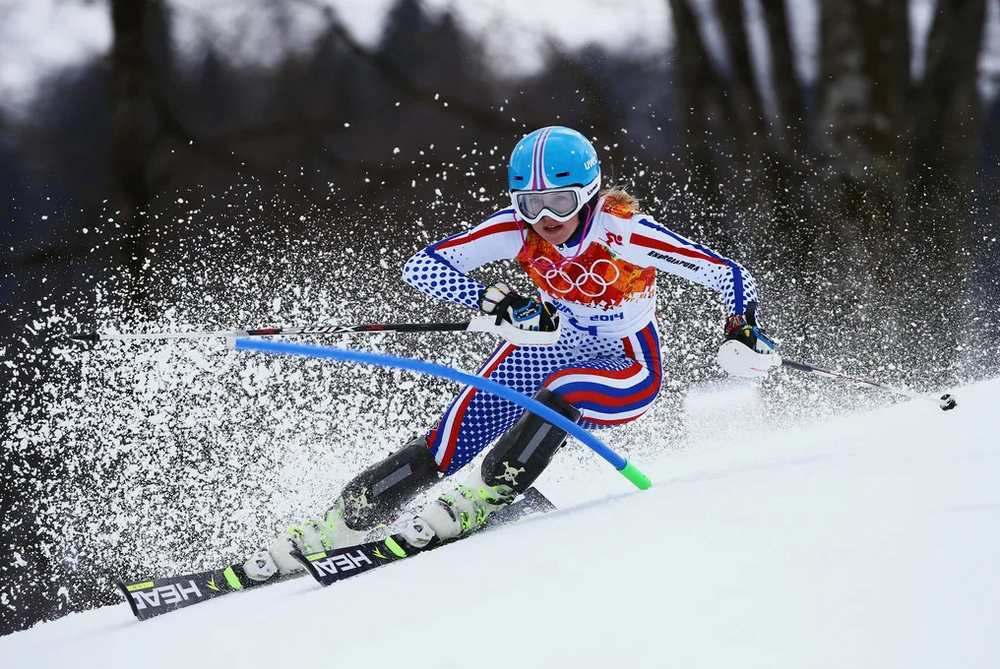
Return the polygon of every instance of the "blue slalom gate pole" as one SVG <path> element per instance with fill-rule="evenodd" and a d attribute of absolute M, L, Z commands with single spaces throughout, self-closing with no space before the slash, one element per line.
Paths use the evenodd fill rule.
<path fill-rule="evenodd" d="M 651 486 L 651 480 L 634 466 L 580 426 L 548 407 L 512 389 L 491 380 L 435 363 L 396 356 L 322 346 L 258 340 L 246 338 L 235 338 L 234 349 L 276 354 L 305 356 L 314 358 L 329 359 L 403 369 L 447 379 L 475 387 L 512 402 L 544 419 L 575 437 L 607 461 L 638 488 L 644 490 Z"/>

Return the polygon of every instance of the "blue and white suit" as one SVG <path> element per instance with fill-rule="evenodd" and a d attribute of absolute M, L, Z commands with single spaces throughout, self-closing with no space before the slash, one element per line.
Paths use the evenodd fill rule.
<path fill-rule="evenodd" d="M 649 217 L 608 198 L 599 199 L 593 215 L 565 245 L 550 245 L 518 218 L 512 208 L 500 211 L 468 230 L 431 245 L 413 256 L 404 267 L 404 280 L 426 294 L 477 309 L 484 285 L 465 273 L 495 260 L 516 259 L 539 289 L 540 299 L 553 303 L 562 315 L 563 325 L 558 342 L 552 346 L 516 346 L 503 341 L 477 373 L 531 397 L 544 386 L 582 411 L 581 426 L 591 430 L 625 423 L 641 416 L 655 399 L 661 384 L 660 344 L 655 321 L 656 270 L 663 270 L 717 290 L 724 297 L 729 314 L 744 314 L 748 303 L 757 300 L 755 285 L 749 273 L 737 263 L 668 230 Z M 453 474 L 512 426 L 522 411 L 517 405 L 471 387 L 464 388 L 426 438 L 441 471 Z"/>

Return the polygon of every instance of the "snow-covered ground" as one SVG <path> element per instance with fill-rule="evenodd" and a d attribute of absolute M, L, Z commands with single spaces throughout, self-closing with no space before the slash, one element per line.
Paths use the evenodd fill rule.
<path fill-rule="evenodd" d="M 810 668 L 990 668 L 1000 666 L 1000 446 L 995 427 L 1000 379 L 960 390 L 957 410 L 943 413 L 930 403 L 911 402 L 794 431 L 698 443 L 653 463 L 637 463 L 655 480 L 653 489 L 640 493 L 595 457 L 587 479 L 541 479 L 538 484 L 562 509 L 324 589 L 302 579 L 205 603 L 146 622 L 136 622 L 125 603 L 64 618 L 0 639 L 0 666 L 99 668 L 335 667 L 391 665 L 410 667 L 671 667 Z M 688 408 L 724 420 L 726 400 Z"/>

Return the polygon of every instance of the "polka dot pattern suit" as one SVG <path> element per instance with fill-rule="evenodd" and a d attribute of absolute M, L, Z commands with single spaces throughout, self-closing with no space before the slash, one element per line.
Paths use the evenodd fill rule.
<path fill-rule="evenodd" d="M 477 309 L 483 284 L 467 276 L 467 272 L 495 260 L 516 259 L 539 289 L 539 297 L 559 308 L 563 324 L 558 342 L 552 346 L 517 346 L 502 341 L 477 373 L 529 396 L 546 387 L 582 411 L 581 425 L 587 429 L 602 429 L 641 417 L 656 398 L 661 382 L 660 344 L 655 321 L 655 270 L 665 271 L 713 288 L 724 297 L 729 314 L 744 313 L 748 302 L 757 300 L 753 279 L 740 265 L 687 240 L 613 200 L 601 199 L 586 225 L 564 245 L 556 247 L 544 241 L 509 210 L 500 211 L 469 230 L 431 245 L 414 256 L 404 267 L 404 280 L 429 295 Z M 426 438 L 441 471 L 450 474 L 461 468 L 514 424 L 522 411 L 519 406 L 468 386 L 461 391 Z"/>

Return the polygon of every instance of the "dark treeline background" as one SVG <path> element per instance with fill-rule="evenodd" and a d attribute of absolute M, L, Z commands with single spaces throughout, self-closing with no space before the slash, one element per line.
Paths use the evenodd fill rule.
<path fill-rule="evenodd" d="M 158 252 L 173 240 L 197 238 L 215 225 L 277 219 L 290 237 L 315 233 L 307 224 L 322 218 L 331 237 L 358 240 L 374 228 L 406 250 L 417 246 L 413 232 L 417 219 L 432 237 L 441 237 L 505 204 L 506 156 L 524 132 L 555 123 L 573 126 L 595 139 L 606 181 L 627 186 L 659 221 L 743 261 L 763 285 L 768 323 L 779 339 L 823 353 L 822 361 L 873 360 L 891 350 L 900 382 L 940 386 L 996 369 L 1000 246 L 1000 102 L 983 98 L 979 68 L 989 0 L 941 0 L 936 7 L 924 52 L 915 60 L 908 3 L 891 0 L 815 0 L 820 15 L 817 76 L 808 86 L 799 74 L 785 0 L 716 1 L 713 18 L 723 47 L 710 50 L 706 19 L 689 0 L 669 0 L 674 48 L 664 53 L 565 49 L 553 38 L 543 68 L 518 79 L 499 77 L 482 50 L 448 15 L 429 14 L 417 0 L 399 0 L 374 47 L 357 41 L 334 9 L 306 0 L 275 2 L 266 17 L 280 36 L 292 12 L 311 11 L 322 26 L 320 38 L 290 50 L 274 64 L 236 63 L 212 47 L 180 57 L 171 32 L 173 10 L 166 0 L 107 0 L 114 36 L 111 51 L 49 77 L 25 117 L 0 113 L 0 217 L 4 271 L 0 297 L 8 317 L 0 325 L 7 356 L 19 347 L 37 347 L 37 370 L 12 375 L 0 367 L 0 383 L 24 386 L 46 382 L 46 346 L 24 329 L 35 308 L 57 308 L 62 294 L 86 295 L 100 278 L 114 287 L 120 328 L 156 321 Z M 43 617 L 109 600 L 100 596 L 76 598 L 69 606 L 46 590 L 21 596 L 15 614 L 5 605 L 0 630 L 10 632 Z M 5 453 L 0 546 L 31 523 L 32 509 Z M 762 21 L 766 68 L 754 62 L 748 9 Z M 48 573 L 44 548 L 21 559 Z M 16 395 L 3 387 L 7 416 Z"/>

